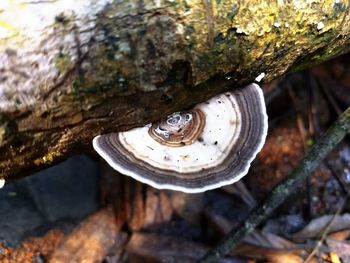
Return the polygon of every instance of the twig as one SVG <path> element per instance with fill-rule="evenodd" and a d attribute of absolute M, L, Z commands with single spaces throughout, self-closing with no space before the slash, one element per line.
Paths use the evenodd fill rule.
<path fill-rule="evenodd" d="M 289 195 L 297 189 L 299 184 L 305 181 L 305 180 L 315 169 L 318 165 L 339 142 L 344 138 L 348 131 L 350 124 L 350 106 L 346 111 L 341 114 L 337 120 L 321 139 L 317 141 L 299 164 L 288 177 L 273 190 L 266 200 L 262 203 L 248 215 L 247 219 L 227 234 L 217 247 L 207 253 L 200 261 L 202 263 L 215 262 L 234 248 L 246 235 L 250 233 L 275 210 L 278 206 L 282 204 Z"/>
<path fill-rule="evenodd" d="M 292 87 L 290 85 L 288 88 L 288 93 L 292 101 L 293 106 L 296 112 L 296 118 L 297 124 L 302 141 L 303 141 L 304 150 L 305 152 L 307 148 L 307 144 L 306 141 L 308 136 L 306 132 L 304 122 L 299 110 L 297 109 L 299 108 L 298 103 L 299 105 L 298 100 L 294 91 Z"/>
<path fill-rule="evenodd" d="M 318 116 L 318 110 L 315 104 L 317 100 L 316 96 L 319 92 L 319 88 L 313 76 L 309 73 L 308 74 L 308 86 L 308 114 L 309 132 L 309 136 L 313 138 L 317 137 L 321 132 Z"/>
<path fill-rule="evenodd" d="M 323 81 L 318 80 L 319 85 L 326 96 L 326 98 L 332 106 L 333 108 L 339 116 L 341 114 L 341 110 L 334 98 L 333 94 L 330 92 L 329 87 L 325 85 Z"/>

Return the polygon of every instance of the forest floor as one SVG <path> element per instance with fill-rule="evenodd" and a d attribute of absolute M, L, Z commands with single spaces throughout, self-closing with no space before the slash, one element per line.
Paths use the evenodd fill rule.
<path fill-rule="evenodd" d="M 71 194 L 60 190 L 54 198 L 63 198 L 62 205 L 47 203 L 44 209 L 36 204 L 35 209 L 46 216 L 44 220 L 37 220 L 36 232 L 27 231 L 30 235 L 22 235 L 18 242 L 12 242 L 0 234 L 0 262 L 166 262 L 196 262 L 237 224 L 243 221 L 251 210 L 268 195 L 272 188 L 284 179 L 299 162 L 311 146 L 317 141 L 343 110 L 350 105 L 350 53 L 304 71 L 290 74 L 282 78 L 263 85 L 269 117 L 269 130 L 266 144 L 247 175 L 238 183 L 208 192 L 197 194 L 187 194 L 170 191 L 160 191 L 134 181 L 115 172 L 101 162 L 99 176 L 96 181 L 86 180 L 90 188 L 83 187 L 73 188 L 74 196 L 80 196 L 79 191 L 86 193 L 75 199 L 76 207 L 62 208 L 65 204 L 72 203 Z M 243 240 L 238 247 L 229 253 L 221 262 L 333 262 L 350 262 L 350 139 L 346 138 L 326 159 L 301 187 L 257 229 Z M 75 220 L 64 221 L 70 211 L 76 213 Z M 8 195 L 18 196 L 17 190 L 6 190 Z M 55 218 L 57 209 L 66 213 Z M 17 202 L 15 207 L 6 208 L 11 212 L 19 206 Z M 46 198 L 38 192 L 35 199 Z M 52 181 L 56 183 L 64 186 L 64 182 Z M 84 201 L 84 210 L 79 203 Z M 75 169 L 76 173 L 85 170 Z"/>

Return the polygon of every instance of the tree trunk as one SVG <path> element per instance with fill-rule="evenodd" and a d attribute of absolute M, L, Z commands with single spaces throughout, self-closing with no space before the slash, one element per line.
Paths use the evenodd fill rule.
<path fill-rule="evenodd" d="M 108 132 L 125 130 L 154 121 L 172 112 L 184 109 L 224 91 L 253 82 L 256 77 L 265 75 L 264 80 L 270 80 L 291 71 L 295 71 L 347 51 L 349 47 L 350 21 L 348 1 L 342 0 L 307 1 L 303 0 L 286 1 L 212 0 L 135 0 L 131 1 L 91 0 L 24 1 L 20 3 L 7 0 L 1 0 L 0 7 L 0 178 L 11 179 L 52 164 L 80 152 L 91 150 L 91 141 L 94 136 Z"/>

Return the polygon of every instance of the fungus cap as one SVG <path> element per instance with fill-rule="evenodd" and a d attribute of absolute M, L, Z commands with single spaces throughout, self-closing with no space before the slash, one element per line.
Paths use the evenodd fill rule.
<path fill-rule="evenodd" d="M 112 167 L 121 173 L 132 177 L 137 180 L 159 189 L 168 189 L 192 193 L 201 192 L 234 183 L 247 174 L 250 164 L 262 147 L 265 141 L 267 130 L 267 118 L 263 94 L 259 86 L 255 84 L 251 84 L 242 89 L 237 89 L 217 96 L 204 103 L 199 104 L 192 110 L 181 112 L 176 112 L 170 115 L 163 121 L 124 132 L 106 134 L 95 137 L 93 141 L 93 147 Z"/>

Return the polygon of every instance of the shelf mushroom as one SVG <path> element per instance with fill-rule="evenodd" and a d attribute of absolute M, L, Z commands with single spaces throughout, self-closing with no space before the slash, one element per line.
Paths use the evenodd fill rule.
<path fill-rule="evenodd" d="M 168 116 L 165 120 L 140 128 L 136 128 L 125 132 L 113 133 L 98 136 L 93 139 L 93 147 L 113 168 L 123 174 L 159 189 L 168 189 L 192 193 L 201 192 L 234 183 L 247 174 L 250 164 L 262 147 L 265 141 L 267 130 L 267 118 L 263 94 L 258 84 L 251 84 L 242 89 L 237 89 L 217 96 L 204 103 L 199 104 L 191 110 L 182 112 L 176 112 Z"/>

